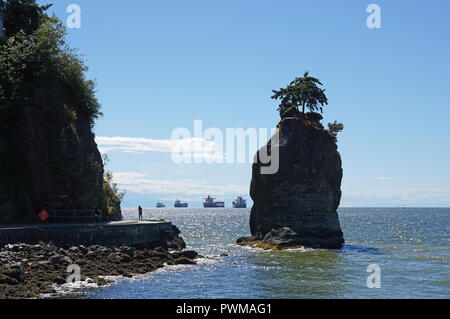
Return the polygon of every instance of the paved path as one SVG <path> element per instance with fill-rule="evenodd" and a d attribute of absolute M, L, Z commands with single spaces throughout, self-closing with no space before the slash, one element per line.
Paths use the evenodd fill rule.
<path fill-rule="evenodd" d="M 60 228 L 87 226 L 85 227 L 94 226 L 118 226 L 144 224 L 159 224 L 159 223 L 163 224 L 168 222 L 164 220 L 146 220 L 142 221 L 134 220 L 122 220 L 124 221 L 102 222 L 98 222 L 76 223 L 46 223 L 46 222 L 35 224 L 7 224 L 9 225 L 4 224 L 0 224 L 0 230 L 23 229 L 48 228 L 55 228 L 62 227 Z"/>

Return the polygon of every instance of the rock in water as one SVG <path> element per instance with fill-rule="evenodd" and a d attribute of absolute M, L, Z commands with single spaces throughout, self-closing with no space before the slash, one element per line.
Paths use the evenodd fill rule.
<path fill-rule="evenodd" d="M 263 149 L 259 149 L 257 161 L 253 166 L 250 194 L 254 202 L 251 212 L 250 221 L 251 237 L 238 238 L 238 244 L 258 244 L 262 247 L 269 248 L 285 248 L 299 246 L 304 246 L 326 248 L 340 248 L 344 242 L 337 211 L 340 202 L 341 192 L 340 187 L 343 173 L 340 158 L 334 136 L 319 123 L 323 116 L 316 113 L 310 113 L 294 117 L 287 117 L 280 121 L 277 128 L 277 133 L 279 137 L 279 170 L 274 174 L 262 174 L 260 156 Z M 271 147 L 272 140 L 268 142 L 265 148 Z"/>

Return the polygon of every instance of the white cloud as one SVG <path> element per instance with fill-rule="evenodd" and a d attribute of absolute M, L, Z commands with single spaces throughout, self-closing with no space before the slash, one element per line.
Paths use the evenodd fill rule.
<path fill-rule="evenodd" d="M 213 185 L 209 184 L 205 181 L 196 181 L 188 179 L 174 180 L 161 180 L 149 178 L 146 175 L 135 172 L 119 172 L 114 174 L 114 180 L 119 186 L 119 187 L 128 191 L 140 194 L 165 194 L 175 196 L 183 196 L 184 200 L 198 199 L 209 194 L 216 196 L 236 196 L 236 194 L 248 194 L 248 187 L 244 187 L 237 185 Z M 190 196 L 192 198 L 186 198 Z"/>
<path fill-rule="evenodd" d="M 101 154 L 113 151 L 119 151 L 129 153 L 161 152 L 166 153 L 176 153 L 179 159 L 187 160 L 191 158 L 195 161 L 200 160 L 215 162 L 222 160 L 225 156 L 220 150 L 215 143 L 202 138 L 170 139 L 157 139 L 143 138 L 121 137 L 95 137 Z"/>
<path fill-rule="evenodd" d="M 143 195 L 158 195 L 160 199 L 173 199 L 173 197 L 179 197 L 185 200 L 198 200 L 209 194 L 219 198 L 228 197 L 233 197 L 237 194 L 248 194 L 249 187 L 240 185 L 213 185 L 204 180 L 181 179 L 167 180 L 155 179 L 139 172 L 120 172 L 114 173 L 114 180 L 121 188 L 131 192 Z M 429 189 L 421 188 L 385 188 L 387 189 L 363 190 L 343 190 L 343 194 L 341 206 L 363 206 L 367 205 L 371 206 L 375 205 L 386 206 L 412 205 L 423 206 L 446 206 L 450 205 L 450 189 L 445 189 L 433 188 Z M 167 198 L 162 197 L 167 194 Z"/>
<path fill-rule="evenodd" d="M 440 203 L 448 205 L 450 202 L 450 189 L 443 189 L 433 188 L 429 189 L 421 188 L 389 188 L 384 189 L 349 191 L 343 190 L 343 199 L 349 203 L 353 200 L 360 202 L 364 201 L 368 203 L 375 202 L 389 204 L 428 204 L 435 205 Z"/>
<path fill-rule="evenodd" d="M 181 139 L 177 140 L 173 139 L 163 139 L 159 140 L 157 139 L 143 138 L 121 137 L 96 137 L 96 141 L 100 149 L 106 152 L 115 150 L 125 152 L 141 153 L 146 152 L 172 152 L 173 148 L 189 145 L 193 152 L 202 152 L 206 150 L 212 150 L 215 148 L 215 144 L 204 139 L 200 138 Z"/>

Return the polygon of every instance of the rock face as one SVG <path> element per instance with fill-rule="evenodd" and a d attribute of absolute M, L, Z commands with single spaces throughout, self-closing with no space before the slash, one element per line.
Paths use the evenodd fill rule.
<path fill-rule="evenodd" d="M 53 210 L 101 210 L 103 219 L 110 220 L 120 219 L 120 194 L 115 194 L 115 188 L 106 187 L 103 176 L 104 170 L 102 159 L 94 139 L 93 128 L 95 121 L 101 114 L 101 106 L 95 96 L 95 82 L 87 79 L 86 74 L 87 68 L 81 58 L 70 49 L 64 39 L 64 31 L 60 23 L 46 18 L 45 7 L 38 6 L 34 1 L 2 1 L 2 7 L 5 38 L 0 40 L 0 223 L 27 223 L 40 222 L 37 215 L 42 209 Z"/>
<path fill-rule="evenodd" d="M 0 224 L 6 223 L 39 222 L 37 214 L 41 209 L 69 209 L 90 210 L 102 207 L 103 185 L 103 163 L 94 138 L 88 118 L 82 114 L 78 115 L 74 126 L 66 125 L 64 118 L 65 109 L 57 106 L 49 101 L 42 101 L 42 97 L 36 94 L 34 103 L 29 107 L 23 107 L 21 115 L 16 117 L 14 127 L 11 135 L 7 137 L 8 145 L 16 145 L 17 149 L 13 151 L 14 158 L 6 159 L 3 164 L 9 168 L 1 171 L 0 204 Z M 39 113 L 34 110 L 42 105 L 52 105 L 48 112 Z"/>
<path fill-rule="evenodd" d="M 238 244 L 252 244 L 259 243 L 260 247 L 271 248 L 282 248 L 298 246 L 304 246 L 326 248 L 340 248 L 344 242 L 343 234 L 340 225 L 337 212 L 341 196 L 340 188 L 342 177 L 341 159 L 333 136 L 320 125 L 321 115 L 314 113 L 285 118 L 278 124 L 279 144 L 279 169 L 277 173 L 265 175 L 260 173 L 261 163 L 258 151 L 258 161 L 253 164 L 253 171 L 250 192 L 254 204 L 251 210 L 250 223 L 251 237 L 239 238 Z M 272 145 L 270 141 L 265 147 Z"/>

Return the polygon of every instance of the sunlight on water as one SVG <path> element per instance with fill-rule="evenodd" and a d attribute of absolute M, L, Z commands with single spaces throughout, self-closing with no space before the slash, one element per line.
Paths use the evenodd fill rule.
<path fill-rule="evenodd" d="M 234 245 L 237 238 L 249 234 L 249 209 L 181 209 L 165 208 L 144 210 L 144 218 L 169 220 L 179 227 L 189 249 L 193 249 L 208 258 L 200 260 L 197 265 L 165 267 L 156 272 L 129 279 L 122 279 L 108 287 L 91 289 L 87 293 L 87 298 L 432 298 L 450 298 L 449 235 L 450 223 L 450 209 L 350 208 L 340 209 L 339 214 L 347 245 L 340 250 L 295 249 L 284 251 L 265 251 L 261 249 Z M 378 264 L 381 268 L 381 289 L 369 289 L 366 285 L 367 275 L 366 269 L 369 264 Z M 137 209 L 123 209 L 125 218 L 137 219 Z M 229 257 L 218 257 L 223 253 L 227 253 Z"/>

